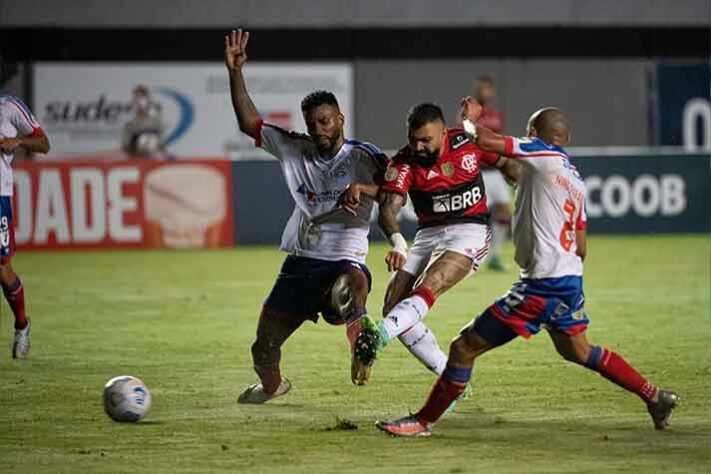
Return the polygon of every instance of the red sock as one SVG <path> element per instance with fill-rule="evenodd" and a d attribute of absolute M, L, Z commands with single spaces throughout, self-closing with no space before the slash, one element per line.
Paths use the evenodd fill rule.
<path fill-rule="evenodd" d="M 25 311 L 24 288 L 19 277 L 18 277 L 13 284 L 3 288 L 4 293 L 6 300 L 7 300 L 15 318 L 15 329 L 24 329 L 28 323 Z"/>
<path fill-rule="evenodd" d="M 360 320 L 358 320 L 346 325 L 346 335 L 351 351 L 353 351 L 355 344 L 356 339 L 361 329 L 361 325 Z"/>
<path fill-rule="evenodd" d="M 448 408 L 454 400 L 456 400 L 464 391 L 466 387 L 466 383 L 461 383 L 453 381 L 443 376 L 440 376 L 433 388 L 425 404 L 414 416 L 423 424 L 430 424 L 436 422 Z"/>
<path fill-rule="evenodd" d="M 611 350 L 594 346 L 587 364 L 589 368 L 597 371 L 603 376 L 609 380 L 627 390 L 636 394 L 646 402 L 649 403 L 653 399 L 657 392 L 657 388 L 651 384 L 636 370 L 631 366 L 619 355 Z"/>

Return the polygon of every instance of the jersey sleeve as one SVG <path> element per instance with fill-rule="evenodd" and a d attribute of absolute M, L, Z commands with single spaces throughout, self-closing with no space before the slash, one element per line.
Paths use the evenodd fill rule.
<path fill-rule="evenodd" d="M 498 154 L 489 152 L 484 152 L 481 156 L 480 161 L 481 159 L 481 162 L 487 165 L 494 167 L 498 161 L 499 161 L 500 157 Z"/>
<path fill-rule="evenodd" d="M 550 146 L 538 138 L 518 138 L 510 136 L 504 136 L 505 146 L 504 155 L 511 158 L 518 159 L 536 168 L 547 168 L 560 162 L 560 158 L 568 158 L 558 147 Z"/>
<path fill-rule="evenodd" d="M 9 117 L 10 121 L 17 131 L 19 136 L 27 137 L 28 136 L 42 136 L 44 133 L 39 123 L 26 105 L 19 98 L 11 97 L 6 102 L 6 106 L 8 109 Z"/>
<path fill-rule="evenodd" d="M 261 119 L 257 124 L 257 128 L 255 140 L 255 146 L 263 149 L 278 159 L 283 160 L 288 156 L 293 155 L 292 151 L 298 147 L 299 143 L 305 141 L 305 136 L 292 131 L 288 131 L 274 125 L 266 123 Z"/>
<path fill-rule="evenodd" d="M 411 166 L 406 162 L 395 157 L 389 163 L 384 172 L 383 183 L 380 190 L 394 192 L 407 196 L 409 190 L 413 180 L 413 171 Z"/>

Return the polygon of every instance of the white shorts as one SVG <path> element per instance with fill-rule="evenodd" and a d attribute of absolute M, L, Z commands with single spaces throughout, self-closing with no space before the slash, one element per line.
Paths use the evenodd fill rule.
<path fill-rule="evenodd" d="M 491 205 L 502 204 L 510 205 L 511 201 L 511 194 L 510 187 L 506 182 L 501 172 L 495 169 L 484 169 L 482 172 L 482 176 L 484 181 L 487 204 Z"/>
<path fill-rule="evenodd" d="M 489 225 L 473 223 L 459 223 L 425 228 L 418 231 L 405 263 L 402 269 L 406 272 L 418 277 L 426 270 L 429 265 L 442 255 L 446 251 L 451 251 L 459 253 L 472 259 L 472 268 L 469 275 L 473 274 L 478 270 L 488 254 L 491 238 L 491 234 Z"/>

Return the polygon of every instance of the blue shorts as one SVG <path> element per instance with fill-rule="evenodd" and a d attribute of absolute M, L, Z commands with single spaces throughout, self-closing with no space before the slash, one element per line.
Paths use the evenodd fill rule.
<path fill-rule="evenodd" d="M 332 312 L 328 303 L 329 292 L 338 277 L 349 270 L 349 267 L 355 267 L 364 273 L 368 280 L 368 291 L 370 291 L 372 283 L 372 278 L 368 269 L 365 265 L 348 260 L 329 261 L 290 255 L 285 259 L 275 284 L 265 302 L 266 307 L 282 313 L 293 315 L 316 321 L 319 313 L 324 314 L 331 314 Z"/>
<path fill-rule="evenodd" d="M 584 311 L 584 296 L 581 276 L 565 276 L 567 277 L 536 279 L 521 279 L 503 296 L 495 301 L 474 323 L 474 327 L 481 336 L 493 343 L 497 344 L 507 338 L 495 334 L 493 328 L 497 326 L 501 328 L 500 332 L 523 336 L 527 338 L 539 332 L 542 327 L 572 335 L 586 330 L 590 321 Z M 501 324 L 496 324 L 492 319 L 496 319 Z"/>
<path fill-rule="evenodd" d="M 0 196 L 0 263 L 4 264 L 9 263 L 13 256 L 15 251 L 15 235 L 13 218 L 12 201 L 10 196 Z"/>

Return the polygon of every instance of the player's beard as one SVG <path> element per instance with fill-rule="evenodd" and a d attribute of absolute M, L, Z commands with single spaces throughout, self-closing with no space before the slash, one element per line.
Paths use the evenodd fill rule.
<path fill-rule="evenodd" d="M 429 168 L 435 164 L 440 154 L 440 150 L 435 150 L 431 152 L 426 150 L 419 152 L 413 152 L 413 155 L 416 159 L 419 164 L 424 167 Z"/>
<path fill-rule="evenodd" d="M 342 132 L 340 131 L 335 131 L 331 136 L 325 135 L 319 135 L 315 137 L 314 141 L 320 154 L 323 156 L 333 156 L 338 151 L 335 148 L 341 136 Z"/>

